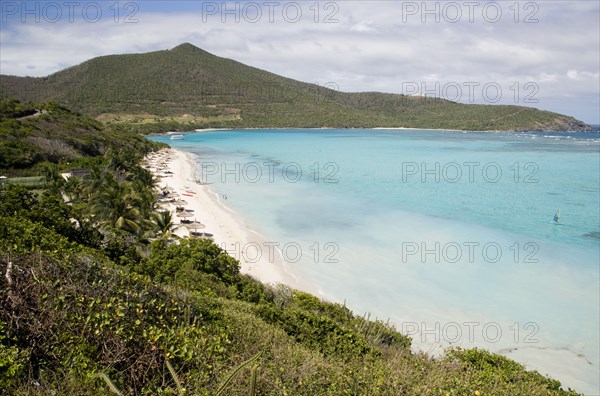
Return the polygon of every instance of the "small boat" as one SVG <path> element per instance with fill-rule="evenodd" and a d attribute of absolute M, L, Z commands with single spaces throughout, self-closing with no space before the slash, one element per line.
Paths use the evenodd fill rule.
<path fill-rule="evenodd" d="M 184 135 L 182 134 L 172 134 L 170 137 L 171 140 L 182 140 L 184 139 Z"/>
<path fill-rule="evenodd" d="M 553 222 L 558 224 L 560 221 L 560 210 L 559 208 L 555 215 L 553 220 L 555 221 Z"/>

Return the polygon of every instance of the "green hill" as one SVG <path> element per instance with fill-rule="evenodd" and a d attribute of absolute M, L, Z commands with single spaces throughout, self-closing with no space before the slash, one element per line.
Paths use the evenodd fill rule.
<path fill-rule="evenodd" d="M 25 101 L 43 102 L 51 100 L 107 123 L 124 123 L 138 131 L 153 132 L 208 127 L 225 127 L 229 128 L 260 127 L 284 128 L 289 127 L 400 127 L 478 130 L 590 130 L 589 126 L 571 117 L 526 107 L 495 105 L 467 105 L 440 99 L 377 93 L 344 93 L 282 77 L 232 60 L 215 56 L 190 44 L 183 44 L 173 49 L 140 54 L 102 56 L 43 78 L 0 76 L 0 92 L 3 98 L 15 98 Z"/>

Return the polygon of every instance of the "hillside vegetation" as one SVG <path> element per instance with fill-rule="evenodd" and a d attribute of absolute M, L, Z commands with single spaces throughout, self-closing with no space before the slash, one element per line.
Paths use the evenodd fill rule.
<path fill-rule="evenodd" d="M 26 173 L 29 169 L 35 173 L 43 169 L 47 170 L 49 164 L 59 164 L 66 169 L 79 166 L 86 166 L 103 159 L 105 154 L 112 149 L 127 147 L 133 150 L 148 151 L 155 144 L 122 126 L 115 125 L 107 127 L 101 123 L 53 103 L 21 103 L 15 100 L 0 101 L 0 172 L 15 173 Z"/>
<path fill-rule="evenodd" d="M 173 49 L 142 54 L 102 56 L 43 78 L 0 76 L 0 93 L 4 99 L 15 98 L 25 101 L 53 101 L 108 123 L 123 124 L 136 131 L 149 132 L 214 127 L 238 128 L 265 127 L 281 128 L 360 127 L 401 127 L 476 130 L 589 130 L 589 126 L 571 117 L 526 107 L 491 105 L 467 105 L 440 99 L 377 93 L 344 93 L 286 78 L 227 59 L 215 56 L 190 44 L 183 44 Z"/>
<path fill-rule="evenodd" d="M 91 165 L 87 175 L 66 180 L 53 174 L 45 190 L 31 191 L 19 186 L 0 184 L 0 390 L 9 395 L 334 395 L 576 395 L 570 391 L 561 390 L 559 382 L 530 371 L 506 358 L 479 350 L 451 350 L 444 358 L 436 360 L 410 351 L 411 340 L 386 323 L 355 315 L 343 305 L 324 302 L 313 296 L 281 286 L 267 286 L 239 272 L 240 264 L 210 240 L 173 240 L 172 231 L 175 226 L 169 212 L 159 211 L 155 178 L 138 164 L 147 151 L 161 149 L 155 143 L 124 145 L 124 141 L 115 141 L 98 162 Z M 100 135 L 107 132 L 91 120 L 62 109 L 47 108 L 47 120 L 37 125 L 43 130 L 60 129 L 78 120 L 72 128 L 62 130 L 61 140 L 76 139 L 82 135 L 78 125 L 98 126 Z M 35 114 L 31 108 L 15 104 L 3 115 L 19 124 L 29 125 L 29 118 L 18 122 L 13 117 Z M 54 157 L 48 157 L 48 163 L 58 167 Z"/>

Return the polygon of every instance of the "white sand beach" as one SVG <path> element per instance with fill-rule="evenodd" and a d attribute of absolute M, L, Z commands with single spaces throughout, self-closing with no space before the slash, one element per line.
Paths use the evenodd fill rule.
<path fill-rule="evenodd" d="M 209 235 L 213 241 L 241 263 L 241 272 L 252 276 L 263 283 L 274 284 L 282 283 L 298 289 L 297 281 L 284 270 L 280 253 L 276 250 L 272 256 L 265 248 L 255 249 L 256 246 L 265 247 L 265 238 L 250 229 L 241 216 L 228 208 L 223 204 L 218 194 L 211 190 L 210 186 L 196 183 L 193 177 L 196 166 L 196 162 L 191 154 L 172 149 L 164 149 L 157 153 L 150 154 L 146 159 L 147 168 L 160 178 L 160 184 L 161 190 L 167 188 L 173 191 L 173 197 L 186 201 L 185 210 L 193 215 L 187 219 L 202 223 L 205 227 L 198 231 Z M 176 206 L 172 204 L 165 204 L 163 208 L 173 213 L 174 222 L 180 225 L 181 218 L 176 216 Z M 184 226 L 180 226 L 174 233 L 181 237 L 190 237 L 190 231 Z M 241 254 L 246 247 L 248 254 Z M 259 256 L 255 254 L 258 250 Z"/>

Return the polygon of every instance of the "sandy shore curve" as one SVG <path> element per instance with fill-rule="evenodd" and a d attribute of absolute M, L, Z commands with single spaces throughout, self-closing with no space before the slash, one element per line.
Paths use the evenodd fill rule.
<path fill-rule="evenodd" d="M 161 190 L 168 188 L 173 191 L 175 196 L 187 202 L 184 206 L 193 216 L 188 219 L 199 221 L 207 227 L 200 231 L 211 234 L 214 242 L 233 257 L 240 261 L 242 273 L 250 275 L 261 282 L 274 285 L 279 284 L 284 284 L 294 288 L 299 288 L 298 280 L 285 271 L 280 251 L 273 249 L 255 248 L 268 245 L 266 238 L 253 230 L 240 215 L 226 206 L 217 192 L 211 189 L 210 185 L 197 183 L 194 179 L 194 174 L 197 164 L 197 160 L 193 154 L 170 148 L 148 155 L 145 159 L 145 167 L 158 177 Z M 180 237 L 189 237 L 190 231 L 180 223 L 181 218 L 176 217 L 176 206 L 172 204 L 164 204 L 161 210 L 170 210 L 173 215 L 173 221 L 178 227 L 174 233 Z"/>

